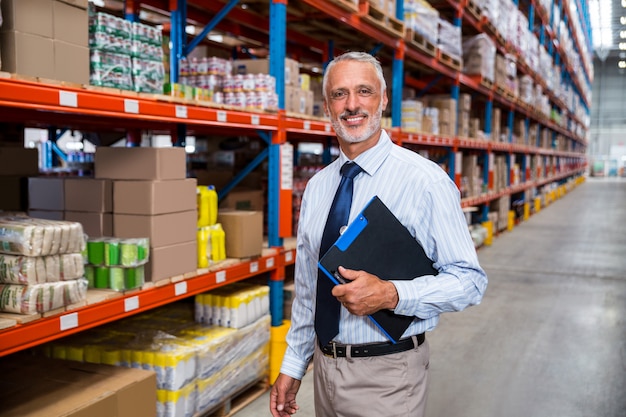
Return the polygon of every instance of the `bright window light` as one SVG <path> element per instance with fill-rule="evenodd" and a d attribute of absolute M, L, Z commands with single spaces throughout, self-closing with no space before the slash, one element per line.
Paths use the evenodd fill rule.
<path fill-rule="evenodd" d="M 593 43 L 594 49 L 600 49 L 604 48 L 608 49 L 613 46 L 613 39 L 611 27 L 612 13 L 611 0 L 590 0 L 589 5 L 589 11 L 592 30 Z"/>

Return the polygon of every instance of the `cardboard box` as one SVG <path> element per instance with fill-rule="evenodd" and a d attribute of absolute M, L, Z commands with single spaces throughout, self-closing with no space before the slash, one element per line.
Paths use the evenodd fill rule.
<path fill-rule="evenodd" d="M 53 39 L 56 41 L 61 41 L 72 44 L 76 46 L 88 47 L 89 38 L 88 15 L 86 8 L 82 8 L 73 6 L 64 2 L 57 1 L 53 1 L 52 7 L 53 17 Z"/>
<path fill-rule="evenodd" d="M 66 211 L 93 212 L 107 212 L 109 213 L 113 211 L 113 204 L 112 181 L 105 179 L 81 178 L 65 178 L 65 198 L 64 205 Z"/>
<path fill-rule="evenodd" d="M 263 190 L 258 190 L 238 188 L 239 189 L 234 189 L 228 193 L 224 199 L 219 204 L 219 209 L 246 210 L 260 211 L 263 212 L 264 208 L 265 194 Z"/>
<path fill-rule="evenodd" d="M 62 211 L 65 209 L 65 198 L 64 183 L 65 179 L 61 177 L 31 177 L 28 182 L 29 192 L 29 209 L 53 210 Z"/>
<path fill-rule="evenodd" d="M 95 154 L 95 178 L 103 178 L 133 180 L 153 180 L 182 179 L 186 178 L 186 156 L 184 148 L 180 147 L 157 148 L 147 147 L 128 148 L 124 147 L 97 147 Z"/>
<path fill-rule="evenodd" d="M 233 63 L 233 74 L 256 74 L 258 73 L 269 74 L 269 59 L 246 59 L 244 60 L 235 60 Z M 289 86 L 299 87 L 299 65 L 298 61 L 289 58 L 285 58 L 285 85 L 291 85 Z"/>
<path fill-rule="evenodd" d="M 80 46 L 58 40 L 54 40 L 54 79 L 58 80 L 87 85 L 89 84 L 90 62 L 89 47 Z"/>
<path fill-rule="evenodd" d="M 85 9 L 87 9 L 88 5 L 88 0 L 56 0 L 63 3 L 69 4 L 73 6 L 78 7 Z"/>
<path fill-rule="evenodd" d="M 54 78 L 54 51 L 53 40 L 39 35 L 16 31 L 4 31 L 0 33 L 0 49 L 3 71 L 24 75 L 52 79 Z"/>
<path fill-rule="evenodd" d="M 0 4 L 3 20 L 2 31 L 18 31 L 26 33 L 33 34 L 48 38 L 53 38 L 53 4 L 51 0 L 1 0 Z"/>
<path fill-rule="evenodd" d="M 0 371 L 3 376 L 0 386 L 0 401 L 3 417 L 138 417 L 155 417 L 157 400 L 156 395 L 156 373 L 147 370 L 45 358 L 20 354 L 11 356 L 11 360 L 0 362 Z"/>
<path fill-rule="evenodd" d="M 65 211 L 64 214 L 64 220 L 81 223 L 84 231 L 90 238 L 113 236 L 113 218 L 111 213 L 93 212 Z"/>
<path fill-rule="evenodd" d="M 151 247 L 150 252 L 150 259 L 146 266 L 146 280 L 154 282 L 169 278 L 178 276 L 189 272 L 193 272 L 197 270 L 197 240 L 174 245 L 158 247 Z"/>
<path fill-rule="evenodd" d="M 246 258 L 261 255 L 263 247 L 263 213 L 259 211 L 242 211 L 234 210 L 230 211 L 226 210 L 224 211 L 220 210 L 218 213 L 218 221 L 222 226 L 225 232 L 225 236 L 226 256 L 230 258 Z"/>
<path fill-rule="evenodd" d="M 118 214 L 113 214 L 113 236 L 123 238 L 129 238 L 146 237 L 150 238 L 150 246 L 157 247 L 173 245 L 188 242 L 196 239 L 197 219 L 197 210 L 168 214 L 152 215 Z"/>
<path fill-rule="evenodd" d="M 52 220 L 56 221 L 60 221 L 64 220 L 64 211 L 44 210 L 29 210 L 28 213 L 29 216 L 34 218 Z"/>
<path fill-rule="evenodd" d="M 0 198 L 0 211 L 26 211 L 28 208 L 28 178 L 15 176 L 0 176 L 0 189 L 2 194 L 2 198 Z"/>
<path fill-rule="evenodd" d="M 117 214 L 135 214 L 152 215 L 197 210 L 196 179 L 184 179 L 182 180 L 148 181 L 131 181 L 115 180 L 113 184 L 113 211 Z"/>

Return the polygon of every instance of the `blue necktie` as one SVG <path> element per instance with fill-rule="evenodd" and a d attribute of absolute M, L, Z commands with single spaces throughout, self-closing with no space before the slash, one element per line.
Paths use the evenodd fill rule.
<path fill-rule="evenodd" d="M 340 236 L 340 229 L 348 223 L 353 191 L 353 180 L 363 169 L 354 162 L 347 162 L 342 166 L 341 171 L 342 178 L 334 198 L 323 233 L 320 250 L 320 259 Z M 340 303 L 331 293 L 334 284 L 318 270 L 315 322 L 315 329 L 320 345 L 326 345 L 337 335 L 339 327 Z"/>

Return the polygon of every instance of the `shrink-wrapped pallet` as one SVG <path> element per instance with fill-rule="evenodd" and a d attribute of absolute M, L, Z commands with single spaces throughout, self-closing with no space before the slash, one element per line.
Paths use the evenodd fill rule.
<path fill-rule="evenodd" d="M 17 284 L 28 285 L 77 279 L 84 276 L 84 262 L 82 254 L 78 253 L 44 256 L 46 257 L 29 257 L 21 255 L 10 255 L 0 253 L 0 283 Z"/>
<path fill-rule="evenodd" d="M 478 35 L 466 38 L 463 42 L 463 72 L 470 75 L 479 75 L 489 81 L 494 82 L 494 78 L 496 51 L 496 46 L 493 40 L 487 35 L 483 33 Z"/>
<path fill-rule="evenodd" d="M 23 314 L 43 313 L 69 305 L 77 303 L 85 299 L 87 288 L 87 282 L 83 279 L 30 285 L 0 284 L 0 311 Z"/>

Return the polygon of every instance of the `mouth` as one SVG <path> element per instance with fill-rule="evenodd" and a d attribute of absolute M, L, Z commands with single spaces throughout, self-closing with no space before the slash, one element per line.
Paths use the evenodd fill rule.
<path fill-rule="evenodd" d="M 357 126 L 361 124 L 367 117 L 367 115 L 362 113 L 361 114 L 349 115 L 344 115 L 340 118 L 349 126 Z"/>

